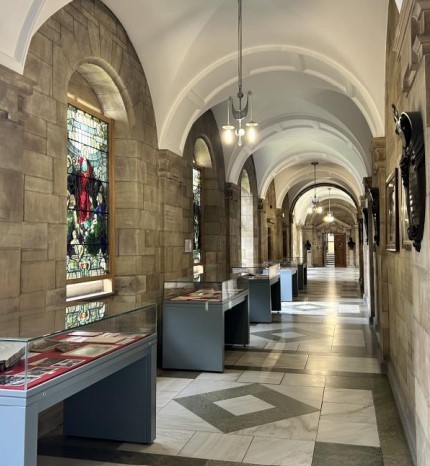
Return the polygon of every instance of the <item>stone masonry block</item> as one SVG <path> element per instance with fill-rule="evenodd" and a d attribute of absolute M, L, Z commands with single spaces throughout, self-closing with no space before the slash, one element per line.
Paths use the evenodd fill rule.
<path fill-rule="evenodd" d="M 32 292 L 46 290 L 55 288 L 55 261 L 48 261 L 46 262 L 36 262 L 32 263 L 30 262 L 22 264 L 22 292 Z"/>
<path fill-rule="evenodd" d="M 25 207 L 24 220 L 30 222 L 40 222 L 57 223 L 61 221 L 66 222 L 65 197 L 64 197 L 31 191 L 25 192 Z"/>
<path fill-rule="evenodd" d="M 47 122 L 44 120 L 40 118 L 30 115 L 27 119 L 25 123 L 25 130 L 30 133 L 35 134 L 39 136 L 46 137 L 47 135 Z"/>
<path fill-rule="evenodd" d="M 139 181 L 139 160 L 135 158 L 121 157 L 116 157 L 115 162 L 116 167 L 115 172 L 115 176 L 116 180 L 121 181 L 135 181 L 135 182 Z"/>
<path fill-rule="evenodd" d="M 23 177 L 20 173 L 12 171 L 0 169 L 0 220 L 13 221 L 22 221 L 23 215 Z"/>
<path fill-rule="evenodd" d="M 18 312 L 11 314 L 0 315 L 0 327 L 2 330 L 2 336 L 5 337 L 16 338 L 19 334 L 19 317 Z M 0 299 L 0 310 L 10 310 L 10 299 Z"/>
<path fill-rule="evenodd" d="M 117 209 L 115 212 L 115 221 L 117 228 L 140 228 L 140 217 L 141 211 L 138 209 Z"/>
<path fill-rule="evenodd" d="M 46 193 L 52 193 L 53 189 L 53 182 L 50 180 L 48 180 L 41 178 L 29 176 L 25 176 L 25 190 L 28 191 L 34 191 Z"/>
<path fill-rule="evenodd" d="M 53 158 L 53 193 L 60 195 L 65 195 L 67 191 L 67 177 L 63 175 L 65 175 L 67 169 L 66 166 L 66 160 L 64 156 L 62 159 L 58 158 Z"/>
<path fill-rule="evenodd" d="M 45 36 L 37 32 L 32 38 L 29 49 L 31 52 L 33 54 L 46 63 L 52 66 L 53 60 L 52 45 L 52 41 Z"/>
<path fill-rule="evenodd" d="M 65 242 L 66 234 L 66 224 L 48 224 L 48 260 L 64 260 L 66 253 L 66 246 Z"/>
<path fill-rule="evenodd" d="M 58 46 L 54 45 L 54 55 L 53 78 L 53 97 L 61 102 L 66 102 L 68 85 L 70 77 L 72 74 L 72 69 L 65 56 L 62 48 Z M 57 114 L 57 118 L 52 122 L 59 124 L 58 115 Z M 66 117 L 66 113 L 64 110 L 64 120 Z"/>
<path fill-rule="evenodd" d="M 44 310 L 37 310 L 34 312 L 28 312 L 24 315 L 20 317 L 20 336 L 24 337 L 28 337 L 41 335 L 55 331 L 55 326 L 54 313 Z"/>
<path fill-rule="evenodd" d="M 95 24 L 89 20 L 88 25 L 89 43 L 90 43 L 92 54 L 92 56 L 99 57 L 100 55 L 100 44 L 99 27 Z"/>
<path fill-rule="evenodd" d="M 23 128 L 15 123 L 9 122 L 0 122 L 0 168 L 22 171 L 23 161 Z"/>
<path fill-rule="evenodd" d="M 2 250 L 0 257 L 0 299 L 18 297 L 20 292 L 20 274 L 21 270 L 20 261 L 20 249 L 9 249 L 7 250 Z"/>
<path fill-rule="evenodd" d="M 46 304 L 46 295 L 45 291 L 37 291 L 39 292 L 26 293 L 22 293 L 19 298 L 20 302 L 20 311 L 27 311 L 44 308 Z"/>
<path fill-rule="evenodd" d="M 125 255 L 135 255 L 139 254 L 139 230 L 135 229 L 121 229 L 118 233 L 118 253 L 120 256 Z"/>
<path fill-rule="evenodd" d="M 52 94 L 52 65 L 49 64 L 40 60 L 40 58 L 36 56 L 29 52 L 27 55 L 25 67 L 25 76 L 31 79 L 35 82 L 35 89 L 43 94 L 50 95 Z"/>
<path fill-rule="evenodd" d="M 47 136 L 48 134 L 47 143 L 47 154 L 52 156 L 61 158 L 65 160 L 65 155 L 67 151 L 67 136 L 66 127 L 54 125 L 55 124 L 48 123 L 47 128 Z"/>
<path fill-rule="evenodd" d="M 66 28 L 62 27 L 61 32 L 61 47 L 64 53 L 66 59 L 68 63 L 72 70 L 76 69 L 83 58 L 86 57 L 82 55 L 77 41 L 75 35 Z"/>
<path fill-rule="evenodd" d="M 34 91 L 33 95 L 26 99 L 26 111 L 30 114 L 44 119 L 51 122 L 56 123 L 56 101 L 42 94 L 37 91 Z"/>
<path fill-rule="evenodd" d="M 139 209 L 143 208 L 143 187 L 140 183 L 134 182 L 123 182 L 119 181 L 115 183 L 116 193 L 115 191 L 116 208 L 132 208 Z"/>
<path fill-rule="evenodd" d="M 22 247 L 25 249 L 47 249 L 48 245 L 48 225 L 45 223 L 22 223 L 22 234 L 23 238 L 22 243 Z"/>
<path fill-rule="evenodd" d="M 0 243 L 0 248 L 17 249 L 21 248 L 22 244 L 22 227 L 21 223 L 16 223 L 2 222 L 0 228 L 1 228 Z"/>

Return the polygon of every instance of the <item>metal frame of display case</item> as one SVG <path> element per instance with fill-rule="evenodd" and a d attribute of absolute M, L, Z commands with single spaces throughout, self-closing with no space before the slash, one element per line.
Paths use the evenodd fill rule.
<path fill-rule="evenodd" d="M 201 298 L 181 300 L 181 294 L 184 290 L 183 284 L 196 290 L 207 287 L 209 282 L 200 282 L 190 278 L 164 283 L 165 298 L 163 302 L 162 335 L 162 367 L 170 369 L 197 370 L 223 372 L 225 345 L 249 345 L 249 313 L 248 290 L 238 290 L 234 292 L 221 292 L 219 300 Z M 167 287 L 174 283 L 178 284 L 178 293 L 173 296 L 166 296 Z M 231 280 L 216 282 L 220 288 Z"/>
<path fill-rule="evenodd" d="M 140 336 L 137 331 L 133 341 L 74 368 L 39 383 L 31 385 L 31 379 L 26 377 L 26 383 L 22 388 L 14 387 L 0 388 L 0 444 L 2 463 L 8 466 L 37 466 L 38 417 L 39 413 L 64 400 L 64 435 L 142 443 L 152 443 L 155 438 L 156 341 L 156 332 Z M 29 373 L 29 363 L 35 355 L 31 351 L 31 344 L 37 339 L 13 339 L 16 343 L 20 341 L 25 345 L 25 373 Z M 119 315 L 100 320 L 97 324 L 103 325 L 104 321 L 123 315 Z M 84 330 L 89 326 L 81 326 L 74 329 Z M 60 336 L 61 331 L 51 335 Z M 148 306 L 135 311 L 144 311 Z M 0 341 L 11 341 L 11 339 L 0 339 Z M 62 334 L 70 333 L 71 328 Z"/>

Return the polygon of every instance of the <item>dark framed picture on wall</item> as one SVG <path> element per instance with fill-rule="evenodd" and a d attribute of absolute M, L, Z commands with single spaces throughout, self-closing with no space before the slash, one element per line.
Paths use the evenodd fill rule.
<path fill-rule="evenodd" d="M 385 190 L 386 198 L 386 249 L 390 251 L 399 251 L 399 237 L 398 233 L 399 229 L 399 218 L 398 195 L 398 178 L 397 169 L 396 167 L 386 180 Z"/>
<path fill-rule="evenodd" d="M 403 249 L 411 250 L 412 246 L 412 240 L 410 239 L 408 234 L 409 222 L 406 199 L 407 193 L 403 184 L 399 179 L 400 184 L 399 189 L 399 222 L 400 238 L 401 244 Z"/>

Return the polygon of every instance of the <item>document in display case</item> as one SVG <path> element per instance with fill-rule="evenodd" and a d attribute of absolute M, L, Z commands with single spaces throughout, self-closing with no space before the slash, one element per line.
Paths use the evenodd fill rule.
<path fill-rule="evenodd" d="M 152 443 L 155 437 L 156 332 L 157 310 L 152 304 L 106 317 L 93 323 L 32 338 L 0 338 L 0 419 L 9 419 L 0 423 L 0 446 L 2 453 L 2 461 L 9 466 L 37 466 L 37 426 L 39 413 L 59 402 L 64 401 L 64 435 L 143 443 Z"/>
<path fill-rule="evenodd" d="M 280 263 L 269 264 L 255 265 L 251 267 L 233 267 L 232 271 L 238 278 L 239 285 L 243 287 L 247 287 L 249 291 L 250 321 L 257 323 L 268 323 L 272 322 L 272 311 L 281 311 L 280 278 Z"/>
<path fill-rule="evenodd" d="M 237 278 L 201 274 L 196 276 L 166 281 L 164 283 L 162 326 L 162 363 L 164 368 L 221 372 L 224 370 L 224 345 L 249 345 L 249 321 L 248 290 L 238 287 Z"/>

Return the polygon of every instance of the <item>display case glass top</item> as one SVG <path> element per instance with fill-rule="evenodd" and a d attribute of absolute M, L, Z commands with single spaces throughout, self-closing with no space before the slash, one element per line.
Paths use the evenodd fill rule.
<path fill-rule="evenodd" d="M 144 339 L 152 337 L 156 334 L 157 309 L 155 303 L 130 310 L 122 311 L 116 309 L 116 313 L 89 324 L 77 326 L 35 337 L 27 338 L 0 338 L 0 390 L 27 390 L 44 383 L 104 356 L 115 352 Z"/>
<path fill-rule="evenodd" d="M 164 281 L 163 300 L 181 301 L 202 302 L 206 301 L 213 302 L 221 302 L 230 299 L 243 292 L 244 290 L 238 287 L 237 281 L 237 277 L 232 275 L 214 274 L 197 274 L 192 276 L 169 280 Z"/>
<path fill-rule="evenodd" d="M 251 267 L 232 267 L 232 273 L 239 276 L 245 277 L 245 276 L 249 279 L 271 279 L 280 275 L 280 263 L 273 263 L 269 264 L 267 263 L 265 264 L 255 265 Z"/>

